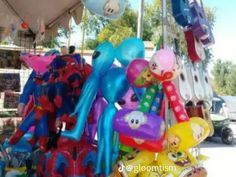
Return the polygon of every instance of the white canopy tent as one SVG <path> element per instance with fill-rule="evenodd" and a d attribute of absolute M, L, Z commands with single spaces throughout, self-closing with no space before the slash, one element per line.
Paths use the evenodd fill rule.
<path fill-rule="evenodd" d="M 81 0 L 26 0 L 0 0 L 0 27 L 2 27 L 2 33 L 13 25 L 17 23 L 17 30 L 28 32 L 33 37 L 43 30 L 44 30 L 46 38 L 50 36 L 54 37 L 56 35 L 57 29 L 59 25 L 68 30 L 69 28 L 69 21 L 72 16 L 77 24 L 80 23 L 83 11 L 83 5 Z M 28 29 L 22 29 L 21 25 L 24 21 L 28 26 Z"/>

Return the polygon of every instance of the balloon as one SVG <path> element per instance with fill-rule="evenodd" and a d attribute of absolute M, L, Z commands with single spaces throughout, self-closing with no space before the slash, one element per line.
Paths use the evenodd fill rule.
<path fill-rule="evenodd" d="M 28 24 L 26 22 L 22 22 L 21 24 L 21 28 L 25 30 L 29 28 Z"/>
<path fill-rule="evenodd" d="M 180 68 L 179 70 L 180 67 L 176 60 L 175 55 L 172 50 L 168 49 L 161 49 L 155 53 L 149 63 L 149 67 L 150 71 L 155 78 L 156 79 L 161 82 L 163 82 L 163 86 L 164 92 L 167 97 L 176 118 L 177 122 L 182 122 L 187 121 L 190 119 L 189 118 L 184 108 L 184 107 L 180 101 L 179 95 L 177 91 L 176 92 L 176 87 L 174 83 L 170 80 L 176 79 L 174 78 L 179 74 Z"/>
<path fill-rule="evenodd" d="M 19 142 L 12 146 L 12 152 L 18 152 L 23 153 L 30 152 L 32 151 L 32 147 L 30 143 L 28 142 L 33 136 L 33 134 L 31 133 L 26 133 L 20 140 Z"/>
<path fill-rule="evenodd" d="M 101 75 L 105 74 L 112 65 L 114 61 L 115 55 L 115 51 L 111 43 L 107 42 L 104 42 L 96 48 L 93 54 L 92 59 L 93 73 L 97 75 Z"/>
<path fill-rule="evenodd" d="M 105 172 L 105 177 L 109 176 L 112 170 L 112 153 L 115 153 L 115 157 L 119 156 L 117 155 L 119 147 L 118 139 L 119 138 L 114 136 L 114 131 L 112 125 L 113 119 L 117 111 L 117 109 L 115 106 L 115 102 L 116 102 L 122 98 L 128 90 L 130 86 L 125 74 L 125 69 L 123 68 L 111 68 L 107 73 L 102 79 L 100 85 L 101 83 L 101 92 L 104 98 L 107 100 L 108 104 L 102 113 L 99 119 L 98 130 L 98 149 L 97 162 L 95 170 L 95 174 L 101 174 L 103 166 L 104 166 Z M 113 148 L 113 140 L 116 139 L 115 144 Z"/>
<path fill-rule="evenodd" d="M 144 44 L 142 40 L 138 38 L 130 38 L 123 40 L 117 48 L 116 51 L 116 56 L 118 61 L 125 67 L 129 65 L 134 59 L 139 58 L 144 58 L 145 56 L 145 48 Z"/>
<path fill-rule="evenodd" d="M 88 144 L 87 140 L 85 136 L 83 136 L 83 138 L 78 142 L 61 137 L 58 139 L 57 144 L 57 148 L 55 149 L 50 150 L 46 153 L 45 153 L 38 166 L 39 166 L 37 172 L 37 176 L 53 177 L 64 176 L 90 176 L 96 160 L 96 151 L 95 147 L 91 144 Z"/>
<path fill-rule="evenodd" d="M 139 74 L 141 75 L 138 75 L 134 83 L 137 86 L 147 87 L 154 83 L 157 83 L 156 79 L 153 76 L 150 71 L 148 67 L 147 67 Z"/>
<path fill-rule="evenodd" d="M 135 148 L 139 150 L 145 150 L 153 152 L 159 152 L 166 148 L 166 145 L 165 136 L 164 136 L 158 140 L 148 140 L 137 138 L 132 137 L 124 135 L 125 134 L 119 134 L 120 143 L 124 145 L 129 146 Z"/>
<path fill-rule="evenodd" d="M 101 91 L 103 96 L 108 102 L 112 102 L 113 103 L 117 101 L 123 97 L 128 90 L 129 88 L 129 83 L 126 77 L 124 68 L 111 68 L 107 73 L 102 79 L 101 84 Z"/>
<path fill-rule="evenodd" d="M 60 55 L 60 52 L 56 49 L 52 49 L 48 51 L 43 55 L 47 56 L 52 55 Z"/>
<path fill-rule="evenodd" d="M 137 138 L 141 138 L 147 140 L 157 140 L 161 138 L 164 134 L 165 130 L 165 125 L 163 119 L 159 117 L 156 115 L 148 113 L 146 114 L 140 111 L 135 111 L 126 109 L 122 109 L 117 113 L 113 122 L 113 128 L 119 133 L 120 133 Z"/>
<path fill-rule="evenodd" d="M 190 154 L 188 150 L 182 151 L 174 151 L 166 150 L 168 151 L 164 151 L 158 154 L 157 159 L 157 163 L 156 165 L 160 168 L 158 168 L 161 174 L 165 174 L 167 176 L 180 177 L 205 177 L 207 176 L 207 172 L 205 168 L 201 167 L 199 167 L 199 165 L 196 159 Z"/>
<path fill-rule="evenodd" d="M 0 176 L 5 176 L 6 172 L 6 162 L 2 160 L 0 160 Z"/>
<path fill-rule="evenodd" d="M 136 152 L 132 153 L 134 154 L 129 155 L 125 158 L 118 162 L 119 170 L 121 172 L 122 176 L 136 177 L 139 172 L 141 172 L 144 166 L 149 166 L 155 159 L 155 153 L 146 151 L 142 151 L 138 153 Z"/>
<path fill-rule="evenodd" d="M 193 147 L 199 144 L 208 136 L 210 131 L 208 123 L 203 119 L 202 118 L 194 117 L 195 118 L 190 118 L 190 121 L 176 124 L 168 129 L 167 137 L 168 145 L 169 143 L 169 148 L 172 149 L 179 151 L 188 149 Z"/>
<path fill-rule="evenodd" d="M 146 84 L 148 83 L 143 83 L 139 85 L 138 83 L 138 86 L 135 82 L 138 77 L 144 70 L 144 69 L 148 67 L 148 61 L 141 59 L 136 59 L 134 60 L 128 65 L 126 73 L 127 75 L 127 77 L 131 85 L 138 87 L 143 87 L 144 85 L 144 87 L 148 85 L 150 83 Z"/>
<path fill-rule="evenodd" d="M 62 132 L 62 136 L 76 140 L 79 140 L 85 128 L 86 123 L 88 115 L 92 106 L 92 104 L 96 97 L 99 87 L 101 78 L 108 70 L 111 66 L 114 60 L 115 56 L 115 51 L 111 43 L 107 42 L 103 42 L 105 43 L 100 44 L 95 50 L 93 54 L 92 61 L 93 68 L 92 72 L 84 84 L 80 95 L 79 101 L 77 105 L 73 114 L 71 115 L 74 115 L 78 113 L 76 124 L 73 130 L 71 131 L 66 131 Z"/>
<path fill-rule="evenodd" d="M 155 100 L 155 98 L 157 94 L 159 89 L 157 85 L 156 85 L 153 84 L 149 86 L 146 90 L 144 95 L 143 96 L 141 102 L 140 100 L 139 111 L 142 111 L 144 113 L 150 113 L 150 111 L 151 111 L 153 107 L 152 107 Z M 155 115 L 157 113 L 156 111 Z"/>
<path fill-rule="evenodd" d="M 87 126 L 89 126 L 89 132 L 91 140 L 91 143 L 94 139 L 97 131 L 97 126 L 99 118 L 107 104 L 107 103 L 102 96 L 98 94 L 97 98 L 96 99 L 93 104 L 91 112 L 92 112 L 93 120 L 93 122 Z"/>
<path fill-rule="evenodd" d="M 159 89 L 153 102 L 152 105 L 150 112 L 152 114 L 156 114 L 160 115 L 159 113 L 161 112 L 161 108 L 163 100 L 164 95 L 163 90 L 159 88 Z M 160 117 L 162 117 L 161 115 Z"/>
<path fill-rule="evenodd" d="M 93 14 L 99 15 L 100 16 L 111 19 L 115 19 L 123 15 L 123 14 L 125 10 L 125 0 L 101 0 L 97 1 L 91 0 L 84 0 L 82 1 L 85 7 Z"/>
<path fill-rule="evenodd" d="M 30 152 L 32 151 L 32 147 L 30 143 L 28 142 L 33 136 L 33 134 L 31 133 L 27 133 L 14 145 L 10 145 L 8 140 L 9 139 L 5 139 L 3 146 L 5 148 L 9 147 L 10 146 L 11 146 L 13 154 L 14 153 L 25 153 Z"/>
<path fill-rule="evenodd" d="M 124 108 L 129 109 L 130 109 L 134 110 L 138 108 L 139 102 L 137 95 L 136 95 L 131 87 L 129 89 L 123 98 L 118 101 L 118 103 L 124 110 Z"/>
<path fill-rule="evenodd" d="M 153 171 L 147 170 L 149 171 L 141 172 L 139 175 L 139 177 L 148 177 L 146 176 L 151 177 L 159 177 L 160 175 L 161 174 L 157 171 Z M 147 169 L 150 169 L 150 167 L 153 169 L 158 169 L 158 167 L 154 166 L 155 167 L 148 166 Z"/>
<path fill-rule="evenodd" d="M 24 55 L 19 58 L 24 62 L 38 74 L 42 75 L 43 74 L 47 72 L 48 71 L 48 67 L 56 57 L 56 55 L 42 56 L 34 55 L 30 55 L 30 54 L 28 55 Z"/>
<path fill-rule="evenodd" d="M 157 80 L 162 81 L 166 81 L 175 79 L 179 71 L 179 66 L 177 63 L 175 55 L 171 49 L 160 49 L 162 50 L 157 51 L 152 57 L 149 63 L 149 68 L 151 72 Z"/>
<path fill-rule="evenodd" d="M 163 85 L 163 89 L 172 109 L 175 117 L 177 121 L 178 122 L 182 122 L 189 121 L 189 117 L 182 103 L 174 82 L 172 81 L 166 81 L 161 85 Z"/>

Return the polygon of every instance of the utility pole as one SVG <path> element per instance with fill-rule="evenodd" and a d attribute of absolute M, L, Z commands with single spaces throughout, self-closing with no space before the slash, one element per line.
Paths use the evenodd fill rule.
<path fill-rule="evenodd" d="M 143 19 L 144 5 L 144 0 L 139 0 L 139 4 L 138 15 L 138 23 L 137 32 L 137 36 L 138 38 L 142 38 L 143 32 Z"/>

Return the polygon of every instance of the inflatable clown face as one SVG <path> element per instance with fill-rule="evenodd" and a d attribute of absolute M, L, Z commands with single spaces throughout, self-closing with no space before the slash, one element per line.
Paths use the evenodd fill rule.
<path fill-rule="evenodd" d="M 180 68 L 179 64 L 176 59 L 175 55 L 172 50 L 168 49 L 162 49 L 158 51 L 152 56 L 152 57 L 149 63 L 149 68 L 154 77 L 159 81 L 167 81 L 175 79 L 178 74 L 179 74 Z"/>

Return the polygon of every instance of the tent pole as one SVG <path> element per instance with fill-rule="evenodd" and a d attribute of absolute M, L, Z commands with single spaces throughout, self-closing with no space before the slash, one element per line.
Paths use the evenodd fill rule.
<path fill-rule="evenodd" d="M 167 46 L 167 7 L 166 0 L 162 0 L 162 26 L 163 40 L 163 47 L 166 48 Z"/>
<path fill-rule="evenodd" d="M 144 0 L 139 0 L 139 4 L 138 15 L 138 23 L 137 32 L 137 36 L 138 38 L 142 38 L 143 32 L 143 19 L 144 5 Z"/>
<path fill-rule="evenodd" d="M 163 48 L 166 49 L 167 47 L 167 7 L 166 0 L 162 0 L 162 27 L 163 43 Z M 170 117 L 169 102 L 167 97 L 165 94 L 164 98 L 165 104 L 165 121 L 166 133 L 168 132 L 168 128 L 170 121 L 169 123 Z M 167 144 L 167 148 L 169 149 L 169 144 Z"/>

